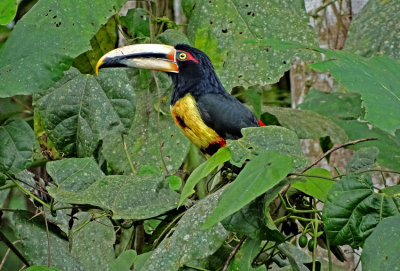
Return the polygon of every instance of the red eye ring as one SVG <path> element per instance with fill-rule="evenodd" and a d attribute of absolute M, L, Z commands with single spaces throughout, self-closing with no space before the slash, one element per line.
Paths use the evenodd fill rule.
<path fill-rule="evenodd" d="M 199 61 L 192 56 L 189 52 L 183 51 L 178 51 L 177 54 L 177 59 L 183 61 L 194 61 L 195 63 L 199 63 Z"/>

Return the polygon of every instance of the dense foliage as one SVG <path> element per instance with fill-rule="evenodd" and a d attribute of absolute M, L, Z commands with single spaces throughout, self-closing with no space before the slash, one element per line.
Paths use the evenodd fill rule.
<path fill-rule="evenodd" d="M 21 1 L 18 13 L 13 27 L 0 26 L 0 157 L 1 255 L 5 255 L 1 264 L 5 270 L 15 270 L 25 265 L 27 270 L 264 270 L 271 267 L 275 270 L 316 270 L 333 268 L 332 258 L 346 260 L 340 246 L 348 245 L 355 249 L 362 248 L 361 261 L 364 270 L 389 270 L 400 265 L 398 256 L 399 244 L 400 185 L 377 186 L 373 180 L 385 178 L 384 173 L 400 174 L 400 73 L 398 27 L 388 28 L 385 19 L 396 22 L 400 20 L 400 4 L 396 1 L 369 1 L 350 27 L 345 51 L 321 49 L 304 7 L 303 1 L 254 0 L 210 1 L 182 0 L 182 7 L 189 25 L 178 25 L 159 11 L 156 2 L 140 2 L 123 17 L 117 14 L 126 1 L 39 0 Z M 100 56 L 119 45 L 118 36 L 123 36 L 126 43 L 188 43 L 206 52 L 210 57 L 225 88 L 236 93 L 268 126 L 242 129 L 242 139 L 229 142 L 207 161 L 178 130 L 169 113 L 169 100 L 173 87 L 167 74 L 140 70 L 108 69 L 94 76 L 94 68 Z M 277 83 L 296 58 L 308 62 L 311 69 L 330 73 L 336 84 L 333 92 L 327 93 L 311 88 L 299 109 L 271 106 L 265 85 Z M 317 139 L 328 154 L 345 147 L 355 150 L 344 171 L 329 172 L 308 159 L 301 149 L 300 139 Z M 7 1 L 4 10 L 0 15 L 0 24 L 8 24 L 17 14 L 16 1 Z M 329 263 L 322 259 L 317 252 L 327 250 Z"/>

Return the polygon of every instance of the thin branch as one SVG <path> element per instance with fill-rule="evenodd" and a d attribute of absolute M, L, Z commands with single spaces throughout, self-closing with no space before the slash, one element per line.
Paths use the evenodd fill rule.
<path fill-rule="evenodd" d="M 4 242 L 7 246 L 7 247 L 11 249 L 16 256 L 27 266 L 31 266 L 25 258 L 14 245 L 13 243 L 9 241 L 7 237 L 0 231 L 0 240 Z"/>
<path fill-rule="evenodd" d="M 247 238 L 247 237 L 245 234 L 236 246 L 232 251 L 229 256 L 222 270 L 222 271 L 226 271 L 228 268 L 230 264 L 230 263 L 233 259 L 233 258 L 239 250 L 242 245 Z"/>
<path fill-rule="evenodd" d="M 7 259 L 9 254 L 12 251 L 10 250 L 12 249 L 8 248 L 0 264 L 0 270 L 3 270 L 3 267 Z M 12 243 L 14 245 L 19 242 L 21 242 L 21 240 L 17 240 Z"/>
<path fill-rule="evenodd" d="M 164 159 L 163 148 L 162 138 L 161 136 L 160 115 L 160 109 L 162 96 L 157 77 L 156 76 L 155 71 L 152 70 L 152 75 L 156 85 L 158 97 L 157 119 L 158 135 L 159 146 L 161 159 L 164 168 L 167 175 L 168 176 L 170 176 L 170 173 L 167 167 L 166 163 Z M 151 1 L 147 0 L 147 3 L 149 11 L 149 22 L 150 40 L 151 44 L 153 41 L 152 20 L 152 14 Z"/>
<path fill-rule="evenodd" d="M 295 173 L 289 173 L 287 176 L 287 177 L 292 176 L 298 176 L 303 177 L 314 178 L 327 179 L 325 180 L 337 181 L 333 178 L 332 178 L 316 175 L 303 174 Z"/>
<path fill-rule="evenodd" d="M 128 151 L 127 145 L 125 140 L 125 136 L 123 135 L 121 135 L 123 144 L 123 148 L 129 164 L 132 172 L 134 174 L 136 173 L 135 168 L 132 161 Z"/>
<path fill-rule="evenodd" d="M 359 143 L 369 141 L 375 140 L 379 139 L 375 137 L 372 137 L 368 138 L 360 139 L 352 141 L 336 146 L 332 148 L 326 152 L 319 158 L 309 165 L 299 172 L 301 174 L 303 173 L 317 164 L 324 158 L 333 152 L 339 149 L 343 148 L 347 146 L 354 145 Z"/>

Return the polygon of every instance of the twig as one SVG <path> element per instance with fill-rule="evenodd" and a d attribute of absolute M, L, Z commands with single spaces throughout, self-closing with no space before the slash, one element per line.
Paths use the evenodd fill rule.
<path fill-rule="evenodd" d="M 50 244 L 50 240 L 48 224 L 45 210 L 43 208 L 43 215 L 46 229 L 47 243 L 47 265 L 50 269 L 51 263 L 51 255 Z"/>
<path fill-rule="evenodd" d="M 161 91 L 159 85 L 158 80 L 156 76 L 155 71 L 152 70 L 152 75 L 156 85 L 157 89 L 158 99 L 157 117 L 158 137 L 161 160 L 167 176 L 170 176 L 170 173 L 167 167 L 166 163 L 164 159 L 162 142 L 161 133 L 160 121 L 160 117 L 161 95 Z M 147 0 L 148 8 L 150 13 L 149 16 L 149 22 L 150 40 L 151 44 L 153 42 L 152 21 L 152 11 L 151 4 L 150 0 Z"/>
<path fill-rule="evenodd" d="M 123 148 L 129 164 L 133 174 L 135 174 L 136 173 L 135 168 L 132 161 L 128 151 L 127 146 L 125 139 L 125 136 L 121 134 L 123 144 Z"/>
<path fill-rule="evenodd" d="M 11 250 L 12 249 L 8 248 L 0 264 L 0 270 L 3 270 L 3 267 L 6 261 Z M 21 242 L 21 240 L 17 240 L 12 243 L 14 245 L 19 242 Z"/>
<path fill-rule="evenodd" d="M 26 266 L 30 266 L 30 265 L 27 260 L 19 251 L 14 245 L 13 243 L 9 241 L 7 237 L 0 231 L 0 240 L 4 242 L 11 250 Z"/>
<path fill-rule="evenodd" d="M 226 271 L 228 268 L 230 264 L 230 263 L 233 259 L 233 258 L 236 254 L 244 242 L 247 238 L 247 237 L 245 234 L 236 246 L 232 251 L 229 256 L 222 270 L 222 271 Z"/>
<path fill-rule="evenodd" d="M 300 175 L 317 164 L 324 158 L 333 152 L 339 149 L 350 145 L 354 145 L 362 142 L 375 140 L 379 139 L 375 137 L 372 137 L 368 138 L 360 139 L 352 141 L 336 146 L 332 148 L 326 152 L 319 158 L 309 165 L 299 172 Z"/>

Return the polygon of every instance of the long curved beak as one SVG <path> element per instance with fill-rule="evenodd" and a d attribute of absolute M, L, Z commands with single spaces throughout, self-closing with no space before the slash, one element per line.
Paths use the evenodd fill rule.
<path fill-rule="evenodd" d="M 98 70 L 103 68 L 120 67 L 130 67 L 168 72 L 178 73 L 179 71 L 176 61 L 176 49 L 172 46 L 160 44 L 137 44 L 122 47 L 112 50 L 100 58 L 96 66 L 96 74 L 98 74 Z"/>

